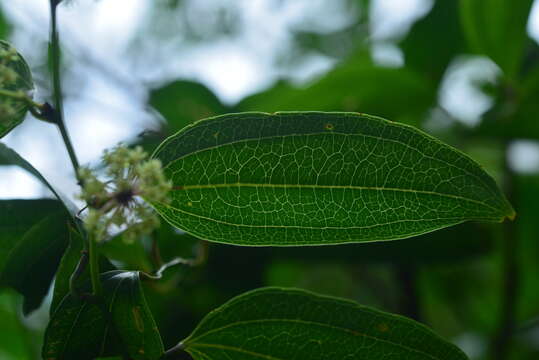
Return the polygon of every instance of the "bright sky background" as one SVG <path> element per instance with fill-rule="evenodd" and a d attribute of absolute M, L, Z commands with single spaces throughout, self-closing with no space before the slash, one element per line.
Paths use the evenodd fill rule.
<path fill-rule="evenodd" d="M 273 65 L 276 51 L 289 41 L 288 30 L 306 19 L 321 29 L 331 30 L 340 27 L 350 20 L 339 7 L 340 1 L 304 0 L 284 1 L 280 8 L 271 4 L 276 0 L 189 0 L 193 6 L 207 7 L 213 4 L 241 4 L 242 16 L 249 29 L 233 41 L 228 39 L 184 50 L 178 56 L 172 43 L 169 49 L 174 59 L 166 64 L 147 64 L 149 59 L 126 59 L 125 53 L 133 37 L 139 29 L 154 0 L 73 0 L 69 6 L 62 6 L 59 14 L 61 35 L 68 65 L 77 76 L 76 84 L 66 83 L 66 120 L 81 163 L 95 162 L 104 149 L 131 138 L 148 128 L 156 128 L 156 116 L 140 105 L 145 103 L 147 83 L 155 84 L 178 78 L 196 79 L 210 87 L 225 103 L 234 103 L 245 96 L 269 86 L 278 76 L 287 75 L 298 81 L 306 81 L 332 67 L 333 60 L 319 56 L 310 59 L 292 74 L 284 74 Z M 30 118 L 2 140 L 26 158 L 52 182 L 58 184 L 64 193 L 71 195 L 77 190 L 68 158 L 56 128 Z M 458 60 L 452 67 L 442 87 L 440 102 L 452 115 L 471 125 L 477 122 L 480 114 L 490 106 L 490 100 L 471 86 L 473 79 L 494 79 L 498 70 L 489 60 L 476 57 Z M 372 11 L 372 37 L 381 43 L 375 48 L 374 58 L 381 63 L 396 66 L 403 63 L 400 50 L 385 40 L 397 37 L 406 32 L 412 22 L 426 13 L 432 5 L 432 0 L 374 0 Z M 32 66 L 38 67 L 48 35 L 48 0 L 4 0 L 0 5 L 16 28 L 11 40 Z M 46 190 L 35 180 L 20 169 L 0 169 L 0 198 L 29 198 L 47 195 Z M 539 147 L 534 143 L 524 143 L 515 147 L 511 155 L 520 169 L 526 171 L 539 167 Z M 528 26 L 530 35 L 539 41 L 539 0 L 536 0 Z M 70 62 L 69 53 L 89 54 L 82 61 Z"/>

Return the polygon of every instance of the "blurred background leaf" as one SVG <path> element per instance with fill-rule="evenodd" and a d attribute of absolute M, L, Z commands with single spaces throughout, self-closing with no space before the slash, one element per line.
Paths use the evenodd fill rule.
<path fill-rule="evenodd" d="M 315 111 L 336 111 L 359 112 L 373 114 L 390 119 L 415 125 L 419 125 L 419 121 L 426 113 L 435 100 L 435 89 L 430 87 L 428 82 L 421 74 L 405 68 L 392 68 L 377 66 L 368 58 L 368 54 L 359 53 L 353 56 L 320 79 L 304 87 L 298 86 L 282 81 L 267 91 L 247 97 L 236 106 L 236 111 L 262 111 L 266 112 L 310 110 Z"/>
<path fill-rule="evenodd" d="M 480 0 L 476 1 L 460 0 L 460 18 L 466 38 L 471 50 L 491 57 L 504 71 L 508 77 L 518 76 L 527 38 L 527 22 L 533 2 L 533 0 L 522 0 L 515 3 L 509 1 L 491 0 Z"/>
<path fill-rule="evenodd" d="M 168 84 L 152 91 L 150 95 L 149 104 L 159 112 L 165 118 L 170 133 L 174 133 L 186 126 L 197 120 L 214 116 L 228 112 L 228 107 L 222 104 L 215 94 L 205 86 L 197 82 L 180 80 Z"/>

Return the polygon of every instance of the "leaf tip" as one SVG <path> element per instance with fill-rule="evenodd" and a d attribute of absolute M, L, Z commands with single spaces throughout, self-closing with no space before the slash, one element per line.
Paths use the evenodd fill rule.
<path fill-rule="evenodd" d="M 514 221 L 517 215 L 516 211 L 515 211 L 511 205 L 509 205 L 508 211 L 500 218 L 499 222 L 502 223 L 507 219 L 511 221 Z"/>

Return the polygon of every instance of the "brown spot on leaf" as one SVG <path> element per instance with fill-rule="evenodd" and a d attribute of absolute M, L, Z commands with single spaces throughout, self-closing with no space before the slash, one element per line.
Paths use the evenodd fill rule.
<path fill-rule="evenodd" d="M 133 318 L 134 318 L 135 324 L 136 327 L 139 332 L 143 332 L 144 330 L 144 325 L 141 316 L 140 311 L 140 307 L 138 306 L 136 306 L 132 308 Z"/>

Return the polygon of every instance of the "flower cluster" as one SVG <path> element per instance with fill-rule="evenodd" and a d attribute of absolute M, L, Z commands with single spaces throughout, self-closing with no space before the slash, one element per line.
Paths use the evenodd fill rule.
<path fill-rule="evenodd" d="M 0 89 L 10 89 L 15 86 L 18 80 L 19 76 L 16 71 L 9 66 L 11 63 L 21 60 L 16 50 L 12 46 L 5 42 L 0 42 Z M 7 119 L 17 116 L 17 111 L 16 100 L 7 97 L 0 102 L 0 120 Z M 24 96 L 23 91 L 20 96 Z"/>
<path fill-rule="evenodd" d="M 123 237 L 125 241 L 133 241 L 142 235 L 150 233 L 159 226 L 159 219 L 147 202 L 168 202 L 167 196 L 172 186 L 170 181 L 165 178 L 160 161 L 156 159 L 148 159 L 148 154 L 143 151 L 141 147 L 130 149 L 124 146 L 118 146 L 114 150 L 105 152 L 103 159 L 106 169 L 107 181 L 101 181 L 89 168 L 81 168 L 79 172 L 79 178 L 82 184 L 82 191 L 79 197 L 87 202 L 89 210 L 84 222 L 86 230 L 95 236 L 98 241 L 105 238 L 111 226 L 126 227 Z"/>
<path fill-rule="evenodd" d="M 17 114 L 17 108 L 14 100 L 9 98 L 8 99 L 2 100 L 0 103 L 0 120 L 1 122 L 5 122 L 6 120 L 14 118 Z"/>

